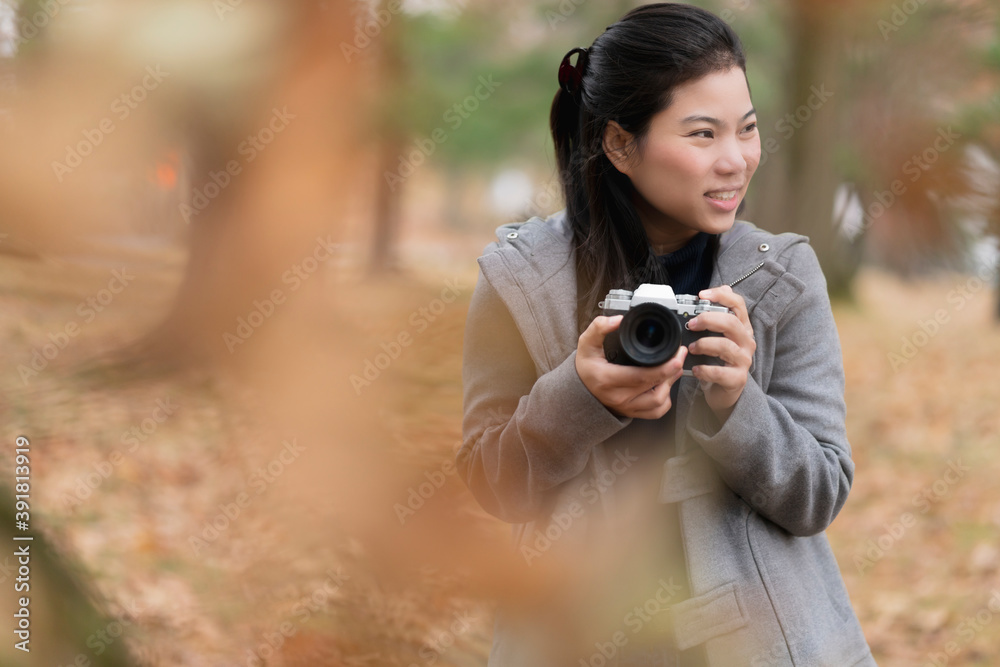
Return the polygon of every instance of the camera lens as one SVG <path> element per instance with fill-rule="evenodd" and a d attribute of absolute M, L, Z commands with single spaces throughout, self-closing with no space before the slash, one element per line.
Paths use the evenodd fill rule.
<path fill-rule="evenodd" d="M 638 345 L 644 348 L 652 349 L 661 345 L 665 336 L 665 332 L 662 323 L 654 319 L 645 319 L 636 326 L 636 341 Z"/>
<path fill-rule="evenodd" d="M 619 329 L 620 347 L 633 365 L 654 366 L 664 363 L 675 355 L 680 346 L 682 332 L 679 319 L 675 313 L 667 307 L 652 302 L 634 305 L 624 317 Z"/>

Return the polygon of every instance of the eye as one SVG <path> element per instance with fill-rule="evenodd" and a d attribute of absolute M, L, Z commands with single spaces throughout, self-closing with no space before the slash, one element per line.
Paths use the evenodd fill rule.
<path fill-rule="evenodd" d="M 754 122 L 749 124 L 744 128 L 744 132 L 747 133 L 751 133 L 757 129 L 757 123 L 756 121 Z"/>
<path fill-rule="evenodd" d="M 712 130 L 705 130 L 697 131 L 687 136 L 709 139 L 714 138 L 714 134 Z"/>

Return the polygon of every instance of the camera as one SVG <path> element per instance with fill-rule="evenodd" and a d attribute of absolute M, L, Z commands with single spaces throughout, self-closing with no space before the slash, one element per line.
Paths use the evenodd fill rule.
<path fill-rule="evenodd" d="M 609 362 L 621 365 L 642 366 L 657 366 L 671 359 L 682 345 L 688 346 L 699 338 L 724 335 L 718 332 L 706 331 L 693 332 L 687 329 L 687 322 L 698 314 L 709 312 L 722 312 L 734 314 L 730 309 L 692 295 L 676 295 L 669 285 L 642 284 L 633 291 L 619 289 L 610 291 L 599 305 L 604 316 L 624 315 L 619 328 L 604 339 L 605 356 Z M 716 356 L 688 354 L 684 366 L 684 375 L 691 375 L 690 369 L 696 365 L 726 365 Z"/>

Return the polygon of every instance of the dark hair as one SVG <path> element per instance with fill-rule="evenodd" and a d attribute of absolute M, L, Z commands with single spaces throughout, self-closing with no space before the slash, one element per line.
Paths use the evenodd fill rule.
<path fill-rule="evenodd" d="M 722 19 L 703 9 L 685 4 L 659 3 L 635 8 L 601 34 L 577 60 L 577 76 L 567 76 L 566 63 L 561 69 L 561 85 L 553 101 L 549 120 L 569 218 L 574 234 L 581 326 L 592 318 L 597 300 L 611 288 L 632 287 L 642 282 L 666 282 L 667 277 L 653 253 L 632 199 L 633 187 L 629 178 L 617 170 L 604 153 L 603 140 L 606 126 L 612 119 L 633 135 L 640 152 L 654 115 L 671 105 L 673 91 L 678 85 L 739 66 L 745 73 L 745 55 L 739 37 Z"/>

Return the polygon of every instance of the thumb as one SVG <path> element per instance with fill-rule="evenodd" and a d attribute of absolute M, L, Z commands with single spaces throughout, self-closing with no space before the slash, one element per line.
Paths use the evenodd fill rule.
<path fill-rule="evenodd" d="M 604 356 L 603 344 L 607 335 L 618 328 L 623 318 L 621 315 L 611 317 L 599 316 L 595 318 L 579 338 L 578 353 L 587 356 Z"/>

